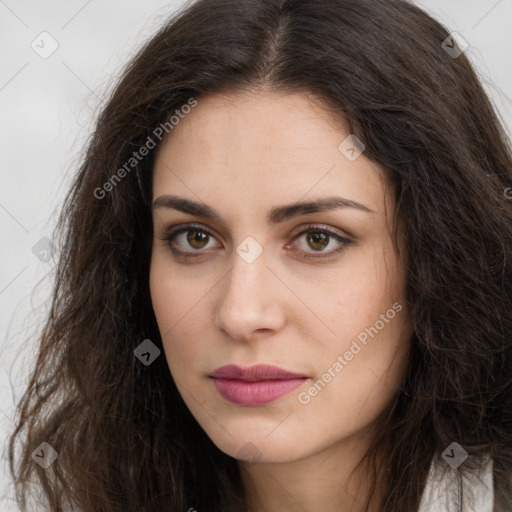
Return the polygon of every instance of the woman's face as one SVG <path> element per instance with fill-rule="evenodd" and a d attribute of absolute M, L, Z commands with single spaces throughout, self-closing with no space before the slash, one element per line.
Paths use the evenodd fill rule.
<path fill-rule="evenodd" d="M 308 96 L 259 92 L 226 96 L 216 95 L 203 98 L 182 118 L 159 149 L 154 170 L 153 197 L 154 236 L 150 273 L 151 297 L 170 372 L 189 410 L 219 449 L 236 458 L 265 462 L 285 462 L 301 459 L 363 434 L 395 395 L 407 365 L 411 332 L 404 296 L 405 275 L 394 248 L 390 231 L 393 204 L 378 166 L 367 159 L 345 128 Z M 261 369 L 249 369 L 255 365 L 270 365 L 283 371 Z M 183 230 L 166 241 L 170 231 Z M 227 365 L 237 368 L 218 369 Z"/>

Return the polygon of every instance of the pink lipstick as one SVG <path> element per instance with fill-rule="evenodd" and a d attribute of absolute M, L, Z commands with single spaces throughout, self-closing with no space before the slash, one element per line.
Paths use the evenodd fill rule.
<path fill-rule="evenodd" d="M 236 405 L 251 406 L 263 405 L 271 402 L 299 387 L 309 377 L 289 372 L 275 366 L 263 365 L 257 365 L 245 368 L 235 365 L 226 365 L 215 370 L 210 376 L 219 394 L 228 401 Z"/>

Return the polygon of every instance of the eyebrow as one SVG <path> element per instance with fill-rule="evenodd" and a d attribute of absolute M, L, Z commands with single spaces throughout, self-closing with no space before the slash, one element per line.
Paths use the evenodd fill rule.
<path fill-rule="evenodd" d="M 377 213 L 375 211 L 358 202 L 340 197 L 336 196 L 332 196 L 311 201 L 299 202 L 272 208 L 267 215 L 267 222 L 272 225 L 278 224 L 296 216 L 312 213 L 332 211 L 337 209 L 346 208 L 351 208 L 371 214 Z M 172 195 L 163 195 L 155 199 L 152 205 L 153 210 L 160 208 L 168 208 L 177 210 L 182 212 L 222 223 L 222 217 L 214 209 L 203 203 L 199 203 L 189 199 Z"/>

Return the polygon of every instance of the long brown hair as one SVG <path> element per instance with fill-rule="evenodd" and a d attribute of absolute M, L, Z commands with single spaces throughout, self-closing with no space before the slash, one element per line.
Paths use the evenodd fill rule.
<path fill-rule="evenodd" d="M 216 448 L 192 416 L 179 395 L 163 356 L 147 367 L 134 356 L 134 349 L 147 338 L 164 351 L 150 301 L 148 278 L 153 228 L 150 205 L 155 149 L 135 162 L 130 159 L 181 106 L 215 92 L 229 92 L 262 86 L 274 91 L 315 93 L 350 124 L 351 130 L 365 145 L 365 156 L 384 168 L 395 193 L 396 219 L 404 220 L 407 254 L 407 299 L 414 330 L 409 368 L 404 384 L 380 419 L 381 427 L 366 460 L 380 453 L 388 480 L 381 508 L 383 512 L 409 512 L 417 510 L 431 460 L 455 440 L 471 455 L 461 472 L 489 456 L 494 460 L 495 511 L 505 511 L 512 500 L 512 154 L 505 132 L 465 53 L 457 56 L 446 50 L 447 30 L 419 8 L 403 0 L 198 0 L 179 11 L 132 59 L 99 117 L 83 161 L 64 204 L 57 229 L 60 251 L 50 313 L 41 334 L 37 361 L 17 410 L 17 426 L 10 439 L 9 456 L 20 508 L 25 512 L 30 484 L 35 481 L 49 509 L 91 512 L 166 511 L 231 512 L 247 510 L 237 461 Z M 55 449 L 59 458 L 45 469 L 36 464 L 31 454 L 43 441 Z M 16 440 L 22 441 L 20 454 L 16 453 Z"/>

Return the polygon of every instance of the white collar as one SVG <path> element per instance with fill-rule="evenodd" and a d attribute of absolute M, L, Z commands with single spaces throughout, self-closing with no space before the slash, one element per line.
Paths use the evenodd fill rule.
<path fill-rule="evenodd" d="M 434 459 L 431 464 L 427 481 L 418 512 L 493 512 L 493 464 L 491 459 L 477 472 L 472 472 L 465 476 L 457 469 L 453 469 L 441 460 Z M 462 504 L 459 503 L 461 493 L 463 497 Z"/>

